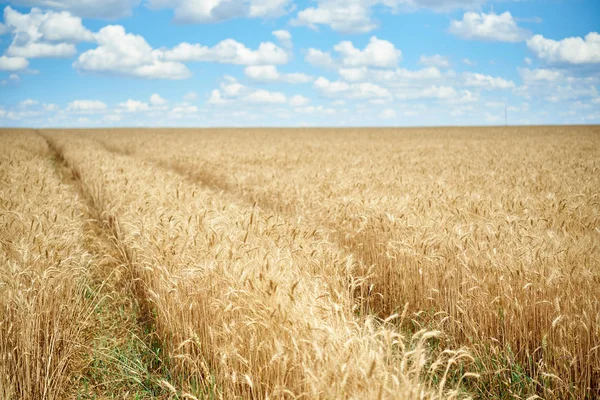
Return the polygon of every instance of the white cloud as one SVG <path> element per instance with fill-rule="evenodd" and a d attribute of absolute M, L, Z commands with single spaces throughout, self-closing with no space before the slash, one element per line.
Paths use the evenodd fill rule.
<path fill-rule="evenodd" d="M 558 41 L 544 38 L 542 35 L 536 35 L 527 40 L 527 46 L 538 58 L 552 64 L 557 64 L 561 63 L 568 64 L 595 64 L 600 63 L 600 34 L 596 32 L 590 32 L 584 38 L 578 37 L 571 37 Z"/>
<path fill-rule="evenodd" d="M 187 62 L 191 61 L 210 62 L 244 65 L 275 64 L 284 64 L 288 62 L 289 56 L 285 50 L 271 42 L 264 42 L 260 44 L 257 50 L 252 50 L 248 48 L 243 44 L 231 39 L 227 39 L 220 42 L 213 47 L 204 46 L 199 44 L 182 43 L 172 49 L 164 51 L 163 54 L 165 60 Z"/>
<path fill-rule="evenodd" d="M 100 112 L 104 111 L 108 108 L 106 104 L 100 101 L 96 100 L 76 100 L 69 103 L 67 107 L 67 111 L 90 113 Z"/>
<path fill-rule="evenodd" d="M 313 48 L 309 48 L 305 57 L 305 61 L 314 66 L 326 68 L 333 68 L 335 64 L 332 57 L 329 53 Z"/>
<path fill-rule="evenodd" d="M 38 104 L 38 101 L 31 99 L 27 99 L 25 100 L 20 102 L 19 105 L 19 106 L 24 108 L 33 106 L 34 105 Z"/>
<path fill-rule="evenodd" d="M 150 98 L 150 105 L 158 107 L 166 105 L 168 102 L 167 100 L 163 98 L 158 94 L 154 93 L 156 94 L 152 94 Z"/>
<path fill-rule="evenodd" d="M 290 21 L 293 26 L 307 26 L 316 30 L 321 25 L 329 26 L 333 30 L 346 33 L 365 33 L 377 28 L 379 24 L 372 19 L 373 7 L 383 7 L 384 11 L 401 12 L 408 12 L 417 10 L 421 8 L 427 8 L 439 12 L 449 11 L 458 8 L 474 8 L 487 0 L 317 0 L 317 7 L 309 7 L 298 12 L 295 18 Z"/>
<path fill-rule="evenodd" d="M 397 114 L 395 110 L 393 109 L 385 109 L 379 114 L 379 118 L 384 119 L 393 119 L 397 117 Z"/>
<path fill-rule="evenodd" d="M 367 80 L 370 70 L 364 66 L 360 68 L 340 68 L 338 71 L 339 75 L 345 80 L 351 82 L 357 82 Z"/>
<path fill-rule="evenodd" d="M 380 71 L 372 71 L 368 74 L 374 74 L 375 79 L 382 81 L 389 81 L 387 80 L 410 82 L 433 80 L 440 79 L 444 77 L 440 70 L 434 67 L 430 67 L 418 70 L 411 70 L 400 68 L 394 70 Z"/>
<path fill-rule="evenodd" d="M 515 86 L 514 82 L 506 80 L 502 78 L 498 77 L 494 77 L 478 73 L 467 72 L 463 74 L 465 81 L 465 86 L 477 87 L 490 90 L 495 89 L 507 89 L 514 88 Z"/>
<path fill-rule="evenodd" d="M 122 75 L 148 79 L 184 79 L 190 77 L 190 72 L 186 66 L 178 62 L 164 61 L 161 51 L 152 49 L 142 36 L 126 33 L 124 27 L 117 25 L 110 25 L 103 28 L 95 35 L 98 45 L 95 49 L 89 50 L 80 55 L 78 59 L 73 65 L 78 71 Z"/>
<path fill-rule="evenodd" d="M 487 1 L 485 0 L 387 0 L 382 3 L 397 11 L 415 11 L 423 8 L 432 10 L 436 12 L 449 12 L 456 9 L 471 9 L 478 8 Z"/>
<path fill-rule="evenodd" d="M 245 97 L 244 100 L 251 103 L 260 104 L 285 104 L 287 101 L 287 97 L 283 93 L 277 92 L 272 92 L 265 90 L 260 89 L 255 91 L 254 91 Z"/>
<path fill-rule="evenodd" d="M 230 104 L 234 102 L 240 102 L 246 105 L 271 104 L 288 104 L 294 106 L 306 105 L 310 100 L 303 96 L 297 95 L 288 98 L 284 93 L 269 91 L 262 89 L 256 89 L 240 84 L 234 77 L 226 76 L 218 89 L 212 91 L 207 103 L 213 105 L 221 105 Z"/>
<path fill-rule="evenodd" d="M 387 89 L 375 84 L 369 82 L 359 83 L 349 83 L 341 81 L 337 81 L 333 82 L 323 77 L 319 77 L 314 83 L 314 87 L 325 96 L 330 97 L 340 96 L 346 98 L 352 98 L 356 99 L 367 98 L 392 98 L 391 94 Z"/>
<path fill-rule="evenodd" d="M 29 66 L 29 62 L 25 58 L 21 57 L 9 57 L 2 55 L 4 56 L 0 56 L 0 71 L 17 71 L 25 69 Z"/>
<path fill-rule="evenodd" d="M 247 66 L 244 71 L 245 75 L 253 80 L 263 82 L 283 82 L 295 84 L 296 83 L 309 83 L 313 78 L 309 75 L 302 73 L 292 73 L 284 74 L 280 73 L 274 65 L 262 65 L 260 66 Z"/>
<path fill-rule="evenodd" d="M 61 108 L 56 104 L 49 103 L 51 104 L 44 104 L 43 107 L 45 111 L 52 112 L 57 111 Z"/>
<path fill-rule="evenodd" d="M 445 97 L 440 97 L 443 101 L 449 104 L 461 104 L 476 103 L 480 101 L 478 93 L 468 90 L 464 89 L 454 94 L 456 95 L 452 95 Z"/>
<path fill-rule="evenodd" d="M 596 87 L 600 82 L 600 78 L 596 76 L 583 77 L 571 74 L 568 70 L 562 69 L 546 69 L 542 68 L 536 69 L 518 68 L 519 73 L 523 81 L 523 85 L 516 88 L 515 93 L 528 99 L 543 100 L 551 102 L 570 101 L 582 98 L 592 98 L 598 95 Z"/>
<path fill-rule="evenodd" d="M 437 54 L 430 56 L 420 55 L 419 65 L 420 64 L 431 67 L 444 68 L 450 68 L 450 62 L 447 57 Z"/>
<path fill-rule="evenodd" d="M 448 31 L 462 38 L 466 39 L 488 41 L 513 42 L 519 42 L 524 40 L 530 35 L 529 32 L 519 27 L 509 11 L 500 14 L 490 13 L 490 14 L 470 12 L 465 13 L 462 20 L 452 20 Z"/>
<path fill-rule="evenodd" d="M 84 27 L 80 18 L 73 16 L 68 11 L 57 12 L 49 11 L 45 12 L 33 7 L 28 14 L 22 14 L 8 6 L 4 10 L 6 29 L 15 37 L 6 52 L 7 55 L 27 58 L 50 57 L 70 57 L 76 53 L 75 42 L 86 41 L 91 41 L 95 38 L 92 33 Z"/>
<path fill-rule="evenodd" d="M 410 70 L 402 68 L 390 69 L 372 69 L 365 67 L 359 68 L 342 68 L 338 70 L 341 78 L 347 82 L 359 82 L 375 84 L 384 88 L 396 98 L 401 100 L 422 99 L 435 99 L 459 103 L 475 101 L 479 97 L 474 93 L 467 90 L 457 91 L 451 84 L 463 85 L 462 80 L 457 80 L 456 72 L 448 71 L 443 73 L 435 67 L 429 67 L 418 70 Z M 345 82 L 341 81 L 339 85 Z"/>
<path fill-rule="evenodd" d="M 357 49 L 351 41 L 342 41 L 334 46 L 334 51 L 339 54 L 339 60 L 334 60 L 330 53 L 314 48 L 309 48 L 305 57 L 305 61 L 314 66 L 326 68 L 335 68 L 339 66 L 346 67 L 363 67 L 394 68 L 402 59 L 402 52 L 396 48 L 394 44 L 386 40 L 381 40 L 373 36 L 363 50 Z"/>
<path fill-rule="evenodd" d="M 247 1 L 239 0 L 212 0 L 208 1 L 188 0 L 148 0 L 147 4 L 151 8 L 157 9 L 162 8 L 170 8 L 174 9 L 174 21 L 178 23 L 213 23 L 241 17 L 260 18 L 274 18 L 285 14 L 288 12 L 291 0 L 251 0 Z"/>
<path fill-rule="evenodd" d="M 286 48 L 290 48 L 293 47 L 291 39 L 292 37 L 288 30 L 277 30 L 272 32 L 272 33 L 277 39 L 282 46 Z"/>
<path fill-rule="evenodd" d="M 292 96 L 289 100 L 289 104 L 294 107 L 298 107 L 305 106 L 310 103 L 310 99 L 304 96 L 300 95 L 294 95 L 296 96 Z"/>
<path fill-rule="evenodd" d="M 19 75 L 15 74 L 16 73 L 11 73 L 9 76 L 9 78 L 4 80 L 0 81 L 0 85 L 16 84 L 21 81 Z M 0 69 L 1 71 L 1 67 Z"/>
<path fill-rule="evenodd" d="M 394 44 L 386 40 L 381 40 L 373 35 L 364 50 L 360 50 L 354 47 L 353 43 L 349 41 L 343 41 L 334 46 L 334 50 L 340 54 L 341 58 L 341 63 L 345 66 L 350 66 L 354 67 L 361 66 L 368 66 L 386 68 L 390 68 L 395 67 L 402 58 L 402 52 L 396 48 Z"/>
<path fill-rule="evenodd" d="M 547 69 L 538 69 L 518 68 L 519 73 L 524 81 L 529 84 L 542 81 L 549 82 L 555 82 L 563 79 L 564 75 L 561 71 L 557 70 Z"/>
<path fill-rule="evenodd" d="M 191 91 L 191 92 L 186 93 L 183 98 L 185 100 L 183 101 L 189 102 L 194 101 L 198 99 L 198 96 L 196 92 Z"/>
<path fill-rule="evenodd" d="M 189 103 L 185 102 L 173 107 L 172 112 L 174 114 L 194 114 L 198 112 L 198 107 L 196 106 L 190 105 Z"/>
<path fill-rule="evenodd" d="M 463 58 L 462 61 L 465 64 L 471 66 L 475 66 L 476 64 L 477 63 L 467 58 Z"/>
<path fill-rule="evenodd" d="M 12 0 L 11 4 L 31 7 L 36 6 L 70 11 L 72 13 L 81 17 L 89 18 L 112 19 L 127 16 L 131 14 L 131 9 L 139 4 L 140 0 Z"/>
<path fill-rule="evenodd" d="M 7 49 L 7 55 L 26 58 L 65 58 L 70 57 L 76 54 L 76 49 L 73 44 L 65 43 L 54 44 L 29 42 L 25 44 L 16 46 L 12 45 Z"/>
<path fill-rule="evenodd" d="M 525 57 L 524 60 L 525 64 L 529 65 L 530 66 L 532 65 L 532 61 L 529 57 Z"/>
<path fill-rule="evenodd" d="M 290 22 L 294 26 L 307 26 L 316 30 L 318 25 L 329 25 L 333 30 L 347 33 L 363 33 L 368 32 L 376 28 L 377 24 L 371 20 L 371 7 L 370 2 L 353 0 L 348 1 L 334 0 L 328 0 L 324 1 L 320 1 L 317 7 L 309 7 L 299 12 L 296 17 Z"/>
<path fill-rule="evenodd" d="M 93 33 L 84 27 L 80 18 L 73 16 L 64 10 L 63 12 L 47 12 L 43 17 L 43 21 L 39 27 L 39 31 L 44 39 L 51 41 L 83 42 L 84 41 L 89 42 L 94 40 Z M 31 12 L 32 13 L 37 9 L 32 9 Z"/>
<path fill-rule="evenodd" d="M 290 7 L 289 7 L 292 2 L 291 0 L 251 0 L 250 5 L 250 10 L 249 17 L 270 18 L 278 17 L 282 15 L 286 14 L 290 11 Z"/>
<path fill-rule="evenodd" d="M 338 72 L 342 78 L 348 81 L 353 82 L 372 80 L 379 82 L 385 83 L 389 86 L 400 84 L 408 85 L 421 83 L 423 81 L 439 80 L 445 76 L 436 67 L 430 67 L 419 70 L 410 70 L 401 68 L 397 68 L 392 70 L 385 70 L 371 69 L 364 67 L 360 68 L 340 68 Z"/>
<path fill-rule="evenodd" d="M 119 111 L 134 113 L 133 112 L 149 111 L 150 107 L 147 103 L 130 99 L 129 99 L 125 102 L 123 102 L 119 104 Z"/>
<path fill-rule="evenodd" d="M 211 95 L 208 101 L 207 100 L 207 104 L 216 105 L 222 105 L 227 103 L 227 99 L 226 101 L 221 94 L 221 91 L 217 89 L 213 89 L 215 90 L 212 90 Z"/>
<path fill-rule="evenodd" d="M 417 88 L 409 88 L 397 90 L 395 94 L 395 97 L 400 100 L 429 99 L 435 99 L 442 100 L 455 99 L 458 95 L 457 91 L 452 86 L 438 85 L 433 85 L 429 86 L 424 86 Z"/>

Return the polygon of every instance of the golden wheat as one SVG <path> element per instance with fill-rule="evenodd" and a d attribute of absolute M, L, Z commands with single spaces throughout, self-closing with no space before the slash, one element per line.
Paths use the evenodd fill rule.
<path fill-rule="evenodd" d="M 355 303 L 348 286 L 352 284 L 353 262 L 310 226 L 288 223 L 272 214 L 238 201 L 232 197 L 188 182 L 175 173 L 156 169 L 129 157 L 109 153 L 93 141 L 70 134 L 51 134 L 49 139 L 89 192 L 94 208 L 100 211 L 103 223 L 110 229 L 134 280 L 139 282 L 138 296 L 144 299 L 157 327 L 157 332 L 178 381 L 164 382 L 165 387 L 199 396 L 215 384 L 223 398 L 238 396 L 246 398 L 294 398 L 304 396 L 312 398 L 379 398 L 383 397 L 420 398 L 453 397 L 461 394 L 453 383 L 426 381 L 427 377 L 435 375 L 445 376 L 444 368 L 469 357 L 465 352 L 447 350 L 433 363 L 427 351 L 428 339 L 438 334 L 419 332 L 411 340 L 392 330 L 389 322 L 377 321 L 372 317 L 357 318 L 353 313 Z M 204 385 L 202 393 L 191 392 Z"/>
<path fill-rule="evenodd" d="M 600 396 L 600 165 L 600 127 L 532 127 L 524 128 L 368 129 L 326 130 L 121 130 L 14 132 L 1 136 L 7 150 L 1 157 L 3 244 L 0 383 L 5 397 L 58 398 L 73 394 L 69 383 L 90 381 L 99 397 L 180 398 L 445 398 L 473 396 L 484 398 L 595 398 Z M 49 315 L 65 350 L 59 362 L 39 337 L 14 347 L 15 340 L 44 331 L 35 327 Z M 146 355 L 133 351 L 124 362 L 120 351 L 132 336 Z M 64 366 L 55 382 L 37 371 Z M 26 318 L 27 303 L 38 298 L 34 320 Z M 13 364 L 24 355 L 32 360 L 13 371 Z M 106 323 L 106 318 L 123 322 L 121 329 Z M 73 323 L 91 317 L 96 325 Z M 55 218 L 56 224 L 34 223 Z"/>
<path fill-rule="evenodd" d="M 87 296 L 87 273 L 91 258 L 83 246 L 83 226 L 81 205 L 76 195 L 68 185 L 63 184 L 55 169 L 51 154 L 44 140 L 30 131 L 8 131 L 0 134 L 0 212 L 0 266 L 0 398 L 5 399 L 62 399 L 69 395 L 73 379 L 83 367 L 80 363 L 88 345 L 88 321 L 96 303 L 94 296 Z"/>
<path fill-rule="evenodd" d="M 598 127 L 399 130 L 314 130 L 268 131 L 229 130 L 172 132 L 151 131 L 121 136 L 102 131 L 93 134 L 107 149 L 146 159 L 196 181 L 236 195 L 240 199 L 294 218 L 300 217 L 330 234 L 326 237 L 348 250 L 363 264 L 358 275 L 369 278 L 370 291 L 361 292 L 372 312 L 384 318 L 409 304 L 411 329 L 429 326 L 446 332 L 454 345 L 468 345 L 489 379 L 479 391 L 502 385 L 496 395 L 540 395 L 547 398 L 600 396 L 600 353 L 599 218 Z"/>

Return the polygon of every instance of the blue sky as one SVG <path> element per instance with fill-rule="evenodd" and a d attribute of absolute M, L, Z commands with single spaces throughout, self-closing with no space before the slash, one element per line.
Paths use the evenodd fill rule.
<path fill-rule="evenodd" d="M 70 127 L 125 126 L 371 126 L 502 125 L 506 108 L 509 124 L 600 124 L 600 2 L 596 0 L 311 0 L 20 0 L 0 3 L 0 126 Z"/>

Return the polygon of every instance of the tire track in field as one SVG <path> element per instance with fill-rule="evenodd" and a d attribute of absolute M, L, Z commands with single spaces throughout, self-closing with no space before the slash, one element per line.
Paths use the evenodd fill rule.
<path fill-rule="evenodd" d="M 170 162 L 148 158 L 112 145 L 101 139 L 93 139 L 108 152 L 118 155 L 144 161 L 160 169 L 173 172 L 192 184 L 203 186 L 212 190 L 230 195 L 240 202 L 250 206 L 254 206 L 290 222 L 304 216 L 299 214 L 292 205 L 286 203 L 278 196 L 271 196 L 252 194 L 235 185 L 230 185 L 220 177 L 203 169 L 192 171 L 184 164 L 180 164 L 176 161 Z M 359 262 L 359 268 L 356 272 L 355 281 L 352 285 L 355 289 L 353 295 L 360 307 L 361 314 L 367 313 L 384 319 L 398 310 L 386 309 L 380 306 L 383 294 L 377 291 L 377 287 L 370 277 L 372 268 L 376 263 L 377 254 L 371 251 L 365 251 L 364 242 L 376 243 L 380 242 L 374 236 L 368 233 L 363 233 L 356 237 L 354 232 L 342 230 L 335 223 L 330 223 L 324 226 L 318 222 L 316 231 L 326 231 L 325 238 Z M 356 281 L 364 283 L 356 287 Z M 348 239 L 354 235 L 354 239 Z"/>
<path fill-rule="evenodd" d="M 144 290 L 141 280 L 135 276 L 135 270 L 131 265 L 131 256 L 129 250 L 118 240 L 120 233 L 114 218 L 97 205 L 90 191 L 81 180 L 77 168 L 70 165 L 64 158 L 60 149 L 49 135 L 42 134 L 39 130 L 35 132 L 44 139 L 55 162 L 56 173 L 64 183 L 72 188 L 80 197 L 85 218 L 84 226 L 86 241 L 84 245 L 95 259 L 94 270 L 90 272 L 92 279 L 92 287 L 103 300 L 97 308 L 96 321 L 98 327 L 94 348 L 89 350 L 88 368 L 85 375 L 79 378 L 79 399 L 94 399 L 98 397 L 123 398 L 148 398 L 167 397 L 157 378 L 164 363 L 156 354 L 158 343 L 154 333 L 154 325 L 149 305 L 141 294 Z"/>

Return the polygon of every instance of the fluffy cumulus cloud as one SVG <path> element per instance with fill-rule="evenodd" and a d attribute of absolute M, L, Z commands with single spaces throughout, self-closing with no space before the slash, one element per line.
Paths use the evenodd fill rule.
<path fill-rule="evenodd" d="M 315 85 L 323 94 L 329 97 L 338 96 L 342 98 L 355 89 L 358 83 L 378 86 L 386 89 L 387 93 L 381 100 L 392 97 L 398 101 L 415 100 L 435 100 L 449 104 L 458 104 L 475 103 L 479 101 L 481 91 L 501 89 L 512 89 L 516 87 L 515 83 L 500 77 L 494 77 L 476 73 L 466 73 L 458 75 L 452 70 L 442 71 L 435 67 L 428 67 L 414 70 L 403 68 L 379 69 L 381 68 L 360 67 L 356 68 L 342 68 L 338 69 L 341 80 L 336 82 L 331 82 L 324 78 L 319 78 Z M 361 97 L 355 94 L 354 98 Z"/>
<path fill-rule="evenodd" d="M 232 39 L 226 39 L 211 47 L 198 44 L 182 43 L 171 49 L 161 52 L 164 59 L 170 61 L 188 62 L 192 61 L 205 62 L 214 62 L 228 64 L 250 65 L 269 64 L 286 64 L 289 60 L 289 55 L 287 51 L 271 42 L 262 42 L 256 50 L 249 49 L 243 44 Z"/>
<path fill-rule="evenodd" d="M 51 11 L 43 11 L 37 8 L 32 8 L 28 14 L 22 14 L 8 6 L 4 10 L 5 30 L 14 37 L 6 52 L 7 56 L 29 58 L 54 57 L 70 57 L 76 54 L 76 49 L 74 43 L 84 41 L 94 41 L 94 34 L 84 27 L 80 18 L 72 15 L 66 11 L 57 12 Z"/>
<path fill-rule="evenodd" d="M 522 78 L 525 83 L 542 82 L 556 82 L 564 79 L 564 74 L 561 70 L 545 69 L 534 69 L 532 70 L 528 68 L 519 68 L 518 71 Z"/>
<path fill-rule="evenodd" d="M 300 95 L 293 95 L 289 100 L 290 105 L 296 107 L 300 107 L 308 105 L 310 103 L 310 99 L 304 96 Z"/>
<path fill-rule="evenodd" d="M 313 48 L 309 48 L 306 53 L 305 57 L 305 61 L 314 66 L 326 68 L 331 68 L 335 66 L 335 63 L 332 57 L 329 53 Z"/>
<path fill-rule="evenodd" d="M 244 69 L 244 72 L 246 76 L 255 81 L 272 83 L 281 82 L 294 84 L 301 83 L 307 83 L 313 80 L 312 76 L 302 73 L 280 73 L 275 65 L 258 65 L 254 66 L 249 66 Z"/>
<path fill-rule="evenodd" d="M 14 57 L 0 56 L 0 71 L 7 71 L 11 72 L 23 70 L 29 66 L 29 62 L 25 58 L 21 57 Z"/>
<path fill-rule="evenodd" d="M 563 39 L 559 41 L 548 39 L 541 35 L 536 35 L 527 40 L 527 46 L 538 58 L 550 64 L 600 64 L 600 34 L 596 32 L 591 32 L 583 38 L 579 37 L 571 37 Z"/>
<path fill-rule="evenodd" d="M 167 100 L 163 98 L 158 94 L 154 93 L 156 94 L 151 95 L 150 99 L 150 103 L 152 106 L 156 106 L 158 107 L 166 105 L 168 102 Z"/>
<path fill-rule="evenodd" d="M 377 39 L 374 35 L 363 50 L 358 49 L 349 41 L 342 41 L 334 47 L 334 50 L 340 54 L 341 58 L 341 63 L 345 66 L 369 66 L 386 68 L 395 67 L 402 58 L 402 52 L 396 48 L 394 44 L 386 40 Z"/>
<path fill-rule="evenodd" d="M 130 15 L 132 8 L 139 4 L 141 0 L 12 0 L 11 4 L 23 6 L 49 8 L 68 11 L 78 16 L 89 18 L 112 19 L 118 18 Z"/>
<path fill-rule="evenodd" d="M 388 99 L 392 97 L 391 93 L 384 87 L 368 82 L 354 83 L 350 83 L 343 81 L 331 81 L 323 77 L 318 77 L 314 83 L 314 88 L 327 97 L 341 97 L 349 99 L 357 99 L 380 98 Z"/>
<path fill-rule="evenodd" d="M 365 67 L 388 68 L 396 67 L 402 59 L 402 54 L 401 50 L 397 49 L 393 43 L 373 36 L 363 50 L 356 48 L 351 41 L 343 41 L 335 45 L 333 49 L 338 55 L 335 59 L 330 53 L 317 49 L 309 48 L 305 56 L 305 61 L 312 65 L 327 68 L 346 67 Z"/>
<path fill-rule="evenodd" d="M 376 7 L 385 11 L 398 12 L 409 12 L 424 8 L 439 12 L 450 11 L 459 8 L 473 8 L 486 2 L 486 0 L 318 0 L 316 7 L 309 7 L 299 11 L 290 24 L 297 26 L 307 26 L 315 30 L 321 25 L 327 26 L 336 31 L 347 33 L 363 33 L 371 31 L 378 27 L 378 23 L 372 18 L 373 10 Z"/>
<path fill-rule="evenodd" d="M 291 48 L 292 46 L 292 37 L 289 31 L 285 30 L 277 30 L 272 32 L 272 33 L 283 47 L 287 48 Z"/>
<path fill-rule="evenodd" d="M 317 7 L 310 7 L 300 11 L 297 15 L 290 23 L 294 26 L 307 26 L 313 29 L 317 29 L 319 25 L 328 25 L 332 30 L 348 33 L 363 33 L 371 31 L 377 27 L 377 23 L 371 20 L 371 2 L 360 0 L 327 0 L 320 1 Z"/>
<path fill-rule="evenodd" d="M 198 113 L 199 110 L 197 106 L 192 105 L 186 102 L 177 105 L 171 110 L 171 114 L 177 116 L 179 116 L 187 114 L 194 114 Z"/>
<path fill-rule="evenodd" d="M 261 89 L 250 92 L 244 99 L 250 103 L 265 104 L 285 104 L 287 101 L 287 97 L 285 94 L 278 92 L 273 92 Z"/>
<path fill-rule="evenodd" d="M 202 1 L 194 0 L 148 0 L 147 5 L 151 8 L 156 9 L 165 8 L 174 9 L 174 21 L 178 23 L 187 23 L 191 24 L 200 23 L 213 23 L 241 17 L 258 18 L 274 18 L 285 14 L 289 11 L 292 1 L 288 0 L 209 0 Z"/>
<path fill-rule="evenodd" d="M 190 72 L 186 66 L 179 62 L 164 60 L 163 52 L 152 48 L 142 36 L 126 33 L 124 27 L 117 25 L 110 25 L 101 29 L 95 36 L 98 46 L 81 54 L 73 65 L 78 71 L 92 73 L 113 74 L 150 79 L 184 79 L 190 77 Z"/>
<path fill-rule="evenodd" d="M 452 20 L 448 31 L 462 38 L 466 39 L 486 41 L 513 42 L 519 42 L 525 40 L 530 34 L 528 31 L 519 27 L 509 11 L 500 14 L 490 13 L 491 14 L 471 12 L 464 13 L 462 20 Z"/>
<path fill-rule="evenodd" d="M 119 104 L 119 111 L 128 112 L 136 112 L 149 111 L 150 107 L 148 103 L 143 102 L 130 99 L 128 99 L 128 100 Z"/>
<path fill-rule="evenodd" d="M 564 69 L 538 68 L 536 69 L 518 68 L 523 84 L 515 89 L 516 94 L 529 100 L 556 103 L 564 101 L 583 100 L 587 102 L 592 99 L 598 96 L 597 86 L 600 85 L 600 78 L 594 75 L 588 76 L 584 76 L 576 75 L 571 71 Z"/>
<path fill-rule="evenodd" d="M 218 89 L 213 90 L 207 104 L 212 105 L 241 104 L 248 106 L 271 104 L 299 106 L 308 104 L 311 101 L 307 98 L 299 95 L 289 96 L 281 92 L 271 91 L 249 87 L 240 83 L 234 78 L 230 76 L 226 76 Z"/>

